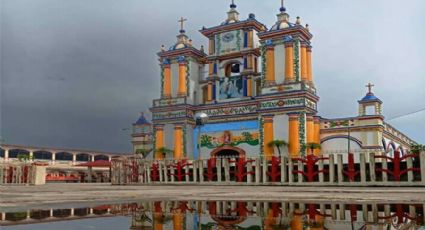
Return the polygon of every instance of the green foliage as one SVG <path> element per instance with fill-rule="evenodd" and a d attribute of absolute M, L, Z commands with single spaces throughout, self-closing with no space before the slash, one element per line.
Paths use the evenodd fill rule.
<path fill-rule="evenodd" d="M 242 132 L 242 136 L 244 137 L 245 141 L 249 142 L 253 140 L 253 137 L 251 133 L 247 132 Z"/>
<path fill-rule="evenodd" d="M 289 145 L 286 141 L 282 140 L 272 140 L 274 141 L 270 141 L 267 145 L 270 147 L 276 147 L 278 151 L 279 155 L 280 157 L 281 155 L 281 148 L 284 147 L 288 147 Z"/>
<path fill-rule="evenodd" d="M 146 158 L 148 155 L 152 150 L 153 149 L 137 149 L 136 152 L 137 155 L 142 155 L 143 158 Z"/>
<path fill-rule="evenodd" d="M 33 156 L 32 158 L 29 154 L 25 153 L 19 153 L 18 152 L 17 157 L 20 162 L 32 160 L 35 158 Z"/>
<path fill-rule="evenodd" d="M 165 158 L 167 154 L 174 153 L 174 150 L 169 149 L 164 147 L 162 147 L 157 149 L 156 148 L 155 153 L 161 153 L 163 156 Z"/>
<path fill-rule="evenodd" d="M 305 147 L 305 148 L 310 150 L 310 154 L 313 154 L 313 151 L 316 149 L 321 149 L 321 144 L 313 142 L 310 142 L 306 144 Z"/>
<path fill-rule="evenodd" d="M 419 154 L 420 152 L 425 151 L 425 145 L 417 144 L 412 144 L 411 147 L 411 153 L 415 154 Z"/>

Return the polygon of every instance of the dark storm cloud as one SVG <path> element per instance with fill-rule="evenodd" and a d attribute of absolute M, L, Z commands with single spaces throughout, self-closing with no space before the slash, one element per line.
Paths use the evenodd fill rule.
<path fill-rule="evenodd" d="M 175 42 L 178 26 L 177 19 L 182 16 L 188 17 L 187 32 L 198 46 L 206 41 L 197 31 L 203 26 L 213 26 L 223 22 L 229 1 L 188 0 L 183 1 L 161 0 L 157 1 L 137 0 L 1 0 L 1 112 L 0 134 L 8 143 L 85 148 L 112 151 L 130 151 L 129 133 L 121 130 L 130 126 L 137 118 L 139 111 L 145 111 L 159 95 L 159 69 L 156 54 L 162 44 L 169 46 Z M 425 3 L 420 0 L 401 1 L 391 0 L 328 1 L 298 0 L 288 2 L 288 10 L 293 19 L 298 15 L 311 25 L 313 35 L 315 77 L 321 99 L 319 112 L 326 117 L 352 116 L 357 113 L 356 101 L 365 94 L 364 85 L 370 81 L 377 85 L 375 92 L 384 102 L 384 113 L 388 118 L 424 107 L 425 103 L 417 98 L 425 98 L 424 64 L 425 60 L 425 48 L 421 45 L 425 38 L 425 31 L 423 27 Z M 253 11 L 259 20 L 270 26 L 274 23 L 280 1 L 245 0 L 237 2 L 242 19 Z M 391 122 L 420 142 L 425 142 L 425 137 L 417 127 L 425 127 L 425 114 L 421 113 Z"/>

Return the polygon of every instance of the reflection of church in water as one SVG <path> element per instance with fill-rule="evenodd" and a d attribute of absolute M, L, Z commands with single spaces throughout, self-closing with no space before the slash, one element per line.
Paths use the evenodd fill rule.
<path fill-rule="evenodd" d="M 274 148 L 268 144 L 275 140 L 282 140 L 289 143 L 288 152 L 292 157 L 307 153 L 306 143 L 321 143 L 323 153 L 346 153 L 348 149 L 352 152 L 385 152 L 389 154 L 397 150 L 403 153 L 408 150 L 413 141 L 385 122 L 381 112 L 382 101 L 373 94 L 371 83 L 366 95 L 359 102 L 359 112 L 357 116 L 338 119 L 328 119 L 318 116 L 317 104 L 319 100 L 313 79 L 311 34 L 308 25 L 302 25 L 299 17 L 292 21 L 284 6 L 281 7 L 274 25 L 268 27 L 257 20 L 255 14 L 249 14 L 246 19 L 241 19 L 236 6 L 233 2 L 227 14 L 227 19 L 219 25 L 208 28 L 204 27 L 199 31 L 210 41 L 207 49 L 194 47 L 183 27 L 184 19 L 180 20 L 182 26 L 176 43 L 167 49 L 163 46 L 158 54 L 160 62 L 160 98 L 153 101 L 152 114 L 152 126 L 143 116 L 134 124 L 133 143 L 135 151 L 143 152 L 154 149 L 169 149 L 166 157 L 183 158 L 191 158 L 234 155 L 254 157 L 259 155 L 270 156 L 274 154 Z M 193 118 L 195 113 L 206 113 L 209 117 L 207 124 L 197 127 Z M 163 158 L 165 154 L 152 152 L 148 157 Z M 200 153 L 198 149 L 198 141 L 200 145 Z M 318 150 L 313 151 L 318 154 Z"/>

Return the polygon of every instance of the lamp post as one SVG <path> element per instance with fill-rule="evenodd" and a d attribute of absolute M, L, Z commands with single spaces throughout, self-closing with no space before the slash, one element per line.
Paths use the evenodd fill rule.
<path fill-rule="evenodd" d="M 200 159 L 201 149 L 201 127 L 205 125 L 207 123 L 209 116 L 205 113 L 199 112 L 201 113 L 196 113 L 194 117 L 195 122 L 197 129 L 198 127 L 197 140 L 197 144 L 198 160 Z"/>

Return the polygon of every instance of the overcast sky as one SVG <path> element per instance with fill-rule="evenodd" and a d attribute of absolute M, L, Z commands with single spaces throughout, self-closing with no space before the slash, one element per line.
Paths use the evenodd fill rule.
<path fill-rule="evenodd" d="M 179 27 L 177 20 L 182 16 L 189 19 L 186 30 L 196 45 L 206 44 L 206 39 L 197 31 L 203 26 L 216 26 L 224 20 L 231 0 L 119 0 L 0 0 L 1 18 L 0 134 L 7 143 L 28 145 L 76 148 L 110 151 L 131 151 L 130 132 L 121 130 L 130 126 L 138 117 L 140 111 L 147 111 L 153 99 L 159 97 L 160 76 L 156 53 L 162 44 L 170 46 L 175 42 Z M 357 102 L 366 92 L 365 86 L 369 81 L 376 85 L 374 92 L 384 103 L 384 115 L 388 118 L 425 108 L 425 0 L 287 0 L 286 7 L 293 20 L 299 15 L 304 23 L 309 23 L 313 34 L 314 58 L 314 76 L 320 98 L 319 111 L 322 116 L 331 118 L 357 115 Z M 275 23 L 280 1 L 276 0 L 236 0 L 241 19 L 247 18 L 249 13 L 255 13 L 258 20 L 270 27 Z M 418 142 L 425 143 L 425 111 L 389 122 Z"/>

